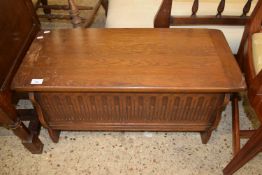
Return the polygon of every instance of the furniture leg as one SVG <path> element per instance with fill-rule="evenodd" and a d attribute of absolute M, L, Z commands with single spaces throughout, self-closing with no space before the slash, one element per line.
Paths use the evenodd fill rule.
<path fill-rule="evenodd" d="M 212 134 L 213 130 L 217 128 L 218 125 L 220 120 L 221 120 L 221 114 L 227 104 L 228 104 L 229 100 L 229 95 L 226 94 L 224 97 L 224 101 L 222 107 L 221 105 L 221 109 L 217 109 L 219 110 L 217 111 L 215 120 L 213 122 L 212 126 L 206 129 L 206 131 L 200 132 L 201 139 L 203 144 L 207 144 L 207 143 L 209 140 Z"/>
<path fill-rule="evenodd" d="M 102 0 L 101 3 L 105 11 L 106 16 L 107 15 L 108 9 L 108 0 Z"/>
<path fill-rule="evenodd" d="M 72 23 L 74 28 L 79 27 L 80 27 L 80 26 L 82 22 L 81 17 L 79 15 L 79 10 L 75 2 L 75 0 L 68 0 L 69 7 L 70 9 L 69 13 L 72 19 Z"/>
<path fill-rule="evenodd" d="M 85 22 L 84 27 L 86 28 L 90 27 L 94 20 L 98 10 L 101 5 L 101 0 L 98 0 L 98 1 L 93 10 L 92 9 L 92 14 L 89 16 L 87 18 Z"/>
<path fill-rule="evenodd" d="M 51 13 L 51 9 L 45 8 L 43 8 L 43 12 L 47 15 L 50 15 Z M 48 0 L 40 0 L 42 5 L 45 6 L 49 5 L 48 4 Z"/>
<path fill-rule="evenodd" d="M 262 149 L 262 144 L 261 139 L 262 141 L 262 126 L 260 126 L 260 127 L 254 134 L 247 142 L 243 147 L 234 157 L 230 162 L 224 169 L 223 171 L 224 175 L 230 175 L 237 171 L 239 169 L 246 163 L 259 153 Z"/>
<path fill-rule="evenodd" d="M 60 134 L 61 131 L 59 130 L 55 130 L 48 128 L 48 132 L 50 137 L 54 143 L 58 143 Z"/>
<path fill-rule="evenodd" d="M 240 149 L 240 136 L 239 119 L 239 111 L 238 102 L 238 98 L 236 94 L 233 94 L 232 97 L 232 133 L 233 149 L 233 155 L 236 155 Z"/>
<path fill-rule="evenodd" d="M 207 144 L 207 143 L 209 140 L 211 136 L 213 130 L 209 129 L 207 131 L 201 132 L 200 131 L 201 140 L 203 144 Z"/>
<path fill-rule="evenodd" d="M 4 94 L 0 94 L 0 117 L 1 121 L 5 124 L 7 128 L 12 129 L 13 133 L 18 137 L 21 139 L 22 143 L 30 152 L 34 154 L 38 154 L 42 153 L 43 148 L 43 144 L 42 143 L 38 137 L 38 134 L 33 133 L 27 128 L 25 126 L 18 117 L 16 111 L 11 102 L 11 97 L 10 93 L 6 92 L 2 93 Z"/>
<path fill-rule="evenodd" d="M 55 130 L 49 127 L 49 126 L 45 120 L 45 118 L 43 114 L 42 110 L 35 97 L 35 94 L 33 93 L 29 93 L 29 98 L 34 106 L 36 110 L 38 117 L 38 118 L 42 125 L 48 129 L 48 132 L 50 137 L 54 143 L 58 143 L 60 134 L 60 130 Z"/>

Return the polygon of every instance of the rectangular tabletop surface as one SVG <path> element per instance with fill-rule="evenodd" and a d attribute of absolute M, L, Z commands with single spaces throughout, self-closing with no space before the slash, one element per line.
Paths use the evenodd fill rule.
<path fill-rule="evenodd" d="M 89 92 L 93 91 L 114 92 L 194 92 L 232 92 L 242 90 L 246 87 L 239 68 L 222 33 L 218 30 L 198 29 L 65 29 L 63 30 L 54 30 L 49 33 L 39 33 L 40 38 L 34 40 L 12 83 L 12 89 L 19 91 L 85 91 Z M 42 84 L 35 85 L 31 83 L 32 79 L 43 79 Z"/>

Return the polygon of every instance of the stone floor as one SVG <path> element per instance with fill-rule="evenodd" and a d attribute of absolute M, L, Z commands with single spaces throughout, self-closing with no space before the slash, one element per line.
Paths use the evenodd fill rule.
<path fill-rule="evenodd" d="M 217 130 L 213 132 L 213 134 L 208 144 L 202 145 L 199 133 L 183 132 L 62 132 L 59 143 L 55 144 L 51 142 L 46 130 L 43 128 L 40 134 L 40 138 L 45 145 L 43 154 L 39 155 L 32 155 L 25 149 L 17 138 L 10 131 L 0 128 L 0 174 L 24 175 L 35 174 L 41 175 L 64 174 L 74 174 L 83 175 L 87 174 L 104 175 L 115 175 L 119 174 L 126 175 L 135 175 L 139 174 L 154 175 L 168 175 L 172 174 L 183 175 L 218 175 L 222 174 L 222 170 L 232 157 L 231 136 L 231 109 L 229 105 L 226 110 L 222 115 L 222 119 Z M 236 174 L 241 175 L 257 175 L 262 174 L 262 154 L 260 154 L 238 171 Z M 251 123 L 241 110 L 241 127 L 246 128 L 251 128 Z"/>
<path fill-rule="evenodd" d="M 125 175 L 174 175 L 218 175 L 222 174 L 222 170 L 232 157 L 231 136 L 231 109 L 230 104 L 223 113 L 221 121 L 218 128 L 213 134 L 208 144 L 202 145 L 199 133 L 185 132 L 85 132 L 62 132 L 59 143 L 55 144 L 51 142 L 46 130 L 43 128 L 40 134 L 40 138 L 45 145 L 43 154 L 39 155 L 32 155 L 25 149 L 17 138 L 9 131 L 0 127 L 0 175 L 8 174 L 17 175 L 37 175 L 70 174 L 84 175 L 88 174 L 103 175 L 116 175 L 120 174 Z M 237 172 L 238 175 L 262 175 L 262 154 L 260 154 Z M 50 21 L 46 20 L 41 20 L 43 29 L 62 28 L 66 28 L 71 27 L 70 22 L 54 20 Z M 97 17 L 92 27 L 103 27 L 105 19 L 103 9 L 100 9 Z M 252 128 L 251 123 L 241 108 L 241 128 Z M 88 0 L 82 0 L 82 4 Z"/>

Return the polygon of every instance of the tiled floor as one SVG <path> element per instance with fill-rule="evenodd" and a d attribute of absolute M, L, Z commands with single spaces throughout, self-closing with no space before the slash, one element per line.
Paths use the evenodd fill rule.
<path fill-rule="evenodd" d="M 222 170 L 232 157 L 231 136 L 231 109 L 229 105 L 226 110 L 222 115 L 222 119 L 217 130 L 213 134 L 208 144 L 202 145 L 199 133 L 171 132 L 167 133 L 163 132 L 69 132 L 62 132 L 59 143 L 56 144 L 52 143 L 45 129 L 41 131 L 40 138 L 45 145 L 43 154 L 39 155 L 32 155 L 25 149 L 17 138 L 10 131 L 0 128 L 0 175 L 8 174 L 15 175 L 25 175 L 29 174 L 46 175 L 61 174 L 65 175 L 69 174 L 86 175 L 84 174 L 107 175 L 115 175 L 119 174 L 128 175 L 137 175 L 141 174 L 146 175 L 208 175 L 217 175 L 222 174 Z M 262 174 L 262 154 L 261 154 L 247 164 L 236 173 L 240 175 L 257 175 Z M 42 22 L 43 28 L 66 28 L 71 27 L 71 23 L 64 21 L 56 21 L 52 23 L 46 20 Z M 98 17 L 92 27 L 103 27 L 105 19 L 103 9 L 100 9 Z M 241 114 L 241 128 L 247 128 L 251 127 L 251 122 L 247 119 L 242 109 Z M 78 0 L 83 4 L 87 0 Z"/>

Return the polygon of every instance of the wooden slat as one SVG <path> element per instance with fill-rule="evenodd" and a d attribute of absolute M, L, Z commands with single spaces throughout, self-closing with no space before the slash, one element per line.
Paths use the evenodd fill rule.
<path fill-rule="evenodd" d="M 68 15 L 59 15 L 51 14 L 47 14 L 45 15 L 38 15 L 39 18 L 43 18 L 54 19 L 68 19 L 68 20 L 72 18 Z"/>
<path fill-rule="evenodd" d="M 249 138 L 254 134 L 256 130 L 240 130 L 240 138 Z"/>
<path fill-rule="evenodd" d="M 67 5 L 39 5 L 38 8 L 48 9 L 61 10 L 70 10 L 70 7 Z M 93 10 L 93 7 L 87 6 L 77 6 L 78 10 Z"/>
<path fill-rule="evenodd" d="M 19 118 L 23 121 L 31 121 L 36 119 L 37 118 L 36 115 L 36 111 L 35 113 L 34 109 L 17 109 L 17 111 Z"/>
<path fill-rule="evenodd" d="M 247 17 L 241 17 L 243 18 L 232 16 L 223 16 L 219 18 L 216 18 L 216 16 L 212 16 L 196 17 L 192 18 L 188 17 L 176 17 L 172 16 L 170 21 L 170 25 L 172 26 L 189 25 L 230 25 L 232 26 L 245 25 L 249 18 Z"/>

